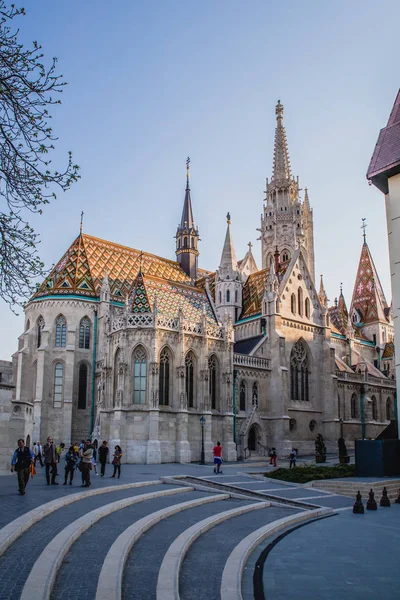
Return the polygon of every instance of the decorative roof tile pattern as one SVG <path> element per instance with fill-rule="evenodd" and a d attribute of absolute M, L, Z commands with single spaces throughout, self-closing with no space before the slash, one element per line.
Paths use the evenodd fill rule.
<path fill-rule="evenodd" d="M 181 268 L 177 262 L 169 260 L 131 248 L 117 244 L 81 233 L 74 241 L 36 293 L 33 298 L 56 294 L 76 294 L 91 297 L 98 297 L 104 275 L 108 274 L 112 296 L 117 300 L 121 300 L 132 291 L 132 286 L 141 267 L 143 273 L 190 285 L 190 279 Z"/>
<path fill-rule="evenodd" d="M 364 242 L 362 248 L 352 300 L 350 314 L 355 310 L 359 313 L 362 325 L 379 321 L 388 322 L 386 315 L 388 307 L 379 278 L 368 245 Z"/>
<path fill-rule="evenodd" d="M 242 312 L 239 319 L 242 319 L 262 313 L 262 300 L 264 292 L 266 276 L 268 275 L 269 269 L 266 268 L 250 275 L 245 284 L 243 290 L 243 295 Z"/>
<path fill-rule="evenodd" d="M 347 327 L 348 321 L 348 313 L 345 300 L 343 295 L 341 291 L 337 305 L 333 306 L 328 309 L 331 322 L 342 335 L 345 335 Z"/>
<path fill-rule="evenodd" d="M 382 359 L 386 359 L 393 358 L 395 354 L 395 347 L 393 341 L 391 341 L 386 343 L 384 350 L 382 354 Z"/>
<path fill-rule="evenodd" d="M 135 282 L 133 291 L 132 312 L 149 312 L 153 311 L 155 301 L 157 305 L 157 312 L 165 316 L 176 317 L 181 309 L 185 318 L 196 323 L 200 322 L 204 313 L 208 322 L 215 325 L 217 322 L 206 294 L 205 289 L 186 285 L 154 277 L 145 274 L 142 276 L 139 275 Z"/>

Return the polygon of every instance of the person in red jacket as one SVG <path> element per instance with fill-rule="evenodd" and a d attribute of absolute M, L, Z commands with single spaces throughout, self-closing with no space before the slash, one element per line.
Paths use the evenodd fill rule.
<path fill-rule="evenodd" d="M 222 473 L 222 447 L 219 441 L 218 441 L 216 446 L 213 448 L 214 462 L 214 473 Z"/>

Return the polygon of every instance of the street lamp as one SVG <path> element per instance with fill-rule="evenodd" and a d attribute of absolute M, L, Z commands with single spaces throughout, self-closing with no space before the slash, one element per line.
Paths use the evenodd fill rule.
<path fill-rule="evenodd" d="M 204 441 L 204 426 L 206 422 L 206 420 L 204 416 L 201 416 L 200 420 L 201 428 L 201 455 L 200 464 L 203 465 L 205 464 L 205 460 Z"/>

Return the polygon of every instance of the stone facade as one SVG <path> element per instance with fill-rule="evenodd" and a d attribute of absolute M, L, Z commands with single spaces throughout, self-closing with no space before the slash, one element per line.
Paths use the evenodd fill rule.
<path fill-rule="evenodd" d="M 348 312 L 342 295 L 329 310 L 322 280 L 318 292 L 315 285 L 313 218 L 307 191 L 302 199 L 298 180 L 292 177 L 283 120 L 283 106 L 278 102 L 273 177 L 267 184 L 267 194 L 261 222 L 262 270 L 258 269 L 250 247 L 242 261 L 236 259 L 229 213 L 226 236 L 218 269 L 214 273 L 197 267 L 199 234 L 194 223 L 189 183 L 189 161 L 182 218 L 176 234 L 176 262 L 80 234 L 27 305 L 25 329 L 15 356 L 15 402 L 32 412 L 33 423 L 24 425 L 24 433 L 42 441 L 49 435 L 67 444 L 92 434 L 93 438 L 122 446 L 126 461 L 139 463 L 186 462 L 200 459 L 202 436 L 201 417 L 205 417 L 204 436 L 206 461 L 211 459 L 214 442 L 220 440 L 227 460 L 248 456 L 249 451 L 264 453 L 273 445 L 283 457 L 294 445 L 302 453 L 312 453 L 316 434 L 323 433 L 328 450 L 337 450 L 337 438 L 343 435 L 351 445 L 356 437 L 376 437 L 393 418 L 395 386 L 390 365 L 394 360 L 392 315 L 377 281 L 368 247 L 363 247 L 352 303 Z M 368 311 L 362 303 L 367 289 L 369 294 Z"/>

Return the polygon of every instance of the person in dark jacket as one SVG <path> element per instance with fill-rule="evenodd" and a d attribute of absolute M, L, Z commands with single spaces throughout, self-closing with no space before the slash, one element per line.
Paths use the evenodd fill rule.
<path fill-rule="evenodd" d="M 65 457 L 65 476 L 64 485 L 67 485 L 68 474 L 70 475 L 70 479 L 69 484 L 72 485 L 73 478 L 75 469 L 77 465 L 78 459 L 78 455 L 75 453 L 74 446 L 70 446 L 70 447 Z"/>
<path fill-rule="evenodd" d="M 47 485 L 50 485 L 50 472 L 51 474 L 51 485 L 59 485 L 55 480 L 57 474 L 58 456 L 56 450 L 56 446 L 53 441 L 53 437 L 49 436 L 43 450 L 45 462 L 46 477 Z"/>
<path fill-rule="evenodd" d="M 109 449 L 107 445 L 107 441 L 103 441 L 102 444 L 98 449 L 99 461 L 101 465 L 101 476 L 102 478 L 105 474 L 105 469 L 109 453 Z"/>
<path fill-rule="evenodd" d="M 11 463 L 11 472 L 17 471 L 19 491 L 20 495 L 25 495 L 26 486 L 29 480 L 30 472 L 30 467 L 33 463 L 35 457 L 30 448 L 25 446 L 25 442 L 22 438 L 18 440 L 18 446 L 13 455 Z"/>

